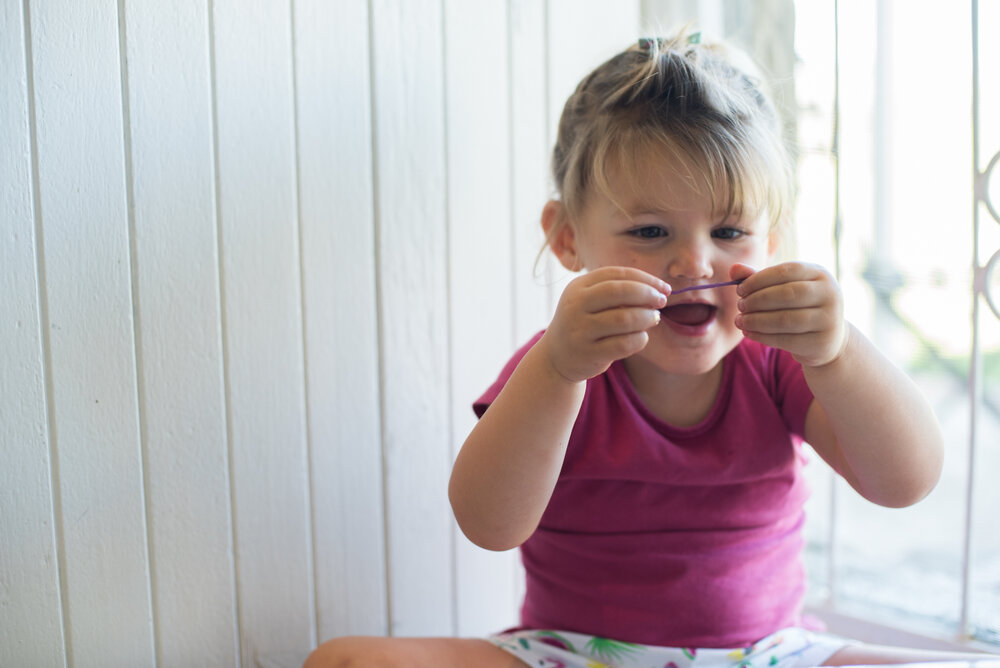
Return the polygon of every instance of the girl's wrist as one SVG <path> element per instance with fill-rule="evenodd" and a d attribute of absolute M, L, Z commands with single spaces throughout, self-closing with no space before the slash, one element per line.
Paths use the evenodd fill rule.
<path fill-rule="evenodd" d="M 570 377 L 561 370 L 555 360 L 555 356 L 551 348 L 551 340 L 547 331 L 528 354 L 537 352 L 539 358 L 538 362 L 543 368 L 543 372 L 546 376 L 554 385 L 564 387 L 568 389 L 574 389 L 585 384 L 585 380 L 577 380 Z"/>
<path fill-rule="evenodd" d="M 817 364 L 807 364 L 803 363 L 803 368 L 815 371 L 830 370 L 837 368 L 844 360 L 850 356 L 850 351 L 855 334 L 854 328 L 849 322 L 845 321 L 843 325 L 843 334 L 839 349 L 830 359 Z"/>

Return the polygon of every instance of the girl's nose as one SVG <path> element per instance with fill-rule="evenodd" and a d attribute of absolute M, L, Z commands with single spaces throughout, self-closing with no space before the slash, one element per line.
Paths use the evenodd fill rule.
<path fill-rule="evenodd" d="M 670 262 L 668 269 L 670 276 L 676 278 L 699 279 L 712 277 L 714 273 L 710 259 L 710 255 L 702 245 L 697 243 L 689 243 L 677 249 Z"/>

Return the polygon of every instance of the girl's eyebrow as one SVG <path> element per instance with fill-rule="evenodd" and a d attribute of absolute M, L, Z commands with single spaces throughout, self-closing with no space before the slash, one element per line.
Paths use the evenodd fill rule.
<path fill-rule="evenodd" d="M 651 216 L 661 218 L 671 218 L 679 215 L 683 215 L 683 211 L 653 204 L 637 203 L 637 204 L 621 210 L 626 217 L 633 218 L 644 216 Z"/>
<path fill-rule="evenodd" d="M 619 211 L 628 216 L 635 216 L 649 214 L 660 214 L 665 211 L 664 207 L 651 202 L 638 200 L 624 201 L 616 203 Z"/>

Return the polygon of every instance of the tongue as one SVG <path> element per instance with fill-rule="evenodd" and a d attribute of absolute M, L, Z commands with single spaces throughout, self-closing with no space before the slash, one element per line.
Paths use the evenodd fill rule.
<path fill-rule="evenodd" d="M 694 303 L 689 304 L 681 304 L 667 307 L 661 310 L 664 317 L 676 323 L 687 325 L 698 325 L 704 323 L 711 317 L 714 307 L 708 304 Z"/>

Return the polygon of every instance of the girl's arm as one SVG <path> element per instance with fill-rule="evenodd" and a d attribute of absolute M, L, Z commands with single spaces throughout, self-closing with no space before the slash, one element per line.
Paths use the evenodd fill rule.
<path fill-rule="evenodd" d="M 518 546 L 533 533 L 549 500 L 560 471 L 571 431 L 583 399 L 585 383 L 569 381 L 556 372 L 547 361 L 545 335 L 526 353 L 502 390 L 477 423 L 461 448 L 454 465 L 449 486 L 449 497 L 458 525 L 472 542 L 486 549 L 505 550 Z"/>
<path fill-rule="evenodd" d="M 558 479 L 569 438 L 583 400 L 586 380 L 605 371 L 612 362 L 640 351 L 648 341 L 646 330 L 656 325 L 670 289 L 667 284 L 635 268 L 604 267 L 570 281 L 562 296 L 551 324 L 539 341 L 526 353 L 504 387 L 466 439 L 456 459 L 449 486 L 449 496 L 457 522 L 468 538 L 479 546 L 494 550 L 508 550 L 523 543 L 536 529 Z"/>
<path fill-rule="evenodd" d="M 932 409 L 910 378 L 888 361 L 860 332 L 843 320 L 841 295 L 834 279 L 823 268 L 799 263 L 784 263 L 751 275 L 737 289 L 742 298 L 737 324 L 747 337 L 790 352 L 803 366 L 804 376 L 815 398 L 806 416 L 805 438 L 816 451 L 866 499 L 884 506 L 901 507 L 917 502 L 933 489 L 940 475 L 943 456 L 942 435 Z M 733 269 L 736 278 L 750 270 L 741 266 Z"/>
<path fill-rule="evenodd" d="M 893 365 L 857 330 L 849 326 L 845 350 L 836 361 L 817 367 L 804 367 L 805 378 L 816 397 L 806 416 L 805 437 L 817 452 L 864 497 L 873 502 L 887 507 L 903 507 L 918 502 L 931 491 L 939 479 L 943 457 L 943 441 L 939 426 L 930 406 L 910 378 Z"/>

